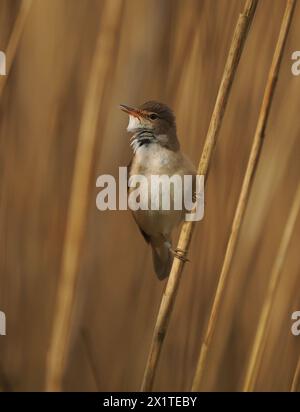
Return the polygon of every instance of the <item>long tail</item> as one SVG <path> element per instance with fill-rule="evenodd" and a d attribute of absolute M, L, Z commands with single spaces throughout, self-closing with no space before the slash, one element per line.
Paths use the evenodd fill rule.
<path fill-rule="evenodd" d="M 155 245 L 154 245 L 150 242 L 151 243 L 154 268 L 157 276 L 159 280 L 162 280 L 169 276 L 173 260 L 173 256 L 170 251 L 170 245 L 166 242 L 161 243 L 159 246 Z"/>

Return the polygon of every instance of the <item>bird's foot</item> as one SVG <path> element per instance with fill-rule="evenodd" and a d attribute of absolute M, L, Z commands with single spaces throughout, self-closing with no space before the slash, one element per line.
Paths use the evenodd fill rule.
<path fill-rule="evenodd" d="M 177 258 L 185 263 L 190 261 L 187 257 L 187 251 L 179 248 L 174 249 L 170 248 L 171 253 Z"/>

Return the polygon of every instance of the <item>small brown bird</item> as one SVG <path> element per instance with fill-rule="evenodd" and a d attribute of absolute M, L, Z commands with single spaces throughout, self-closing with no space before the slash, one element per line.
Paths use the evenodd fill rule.
<path fill-rule="evenodd" d="M 178 174 L 181 178 L 185 175 L 193 175 L 192 185 L 194 185 L 196 171 L 193 165 L 189 160 L 180 150 L 180 145 L 177 137 L 175 117 L 172 111 L 167 105 L 154 101 L 149 101 L 136 108 L 120 105 L 121 109 L 129 115 L 129 122 L 127 131 L 133 134 L 131 138 L 131 144 L 134 154 L 128 168 L 128 176 L 141 175 L 146 177 L 149 183 L 153 175 L 159 176 L 166 175 L 170 177 Z M 174 191 L 170 190 L 170 200 L 172 207 L 168 210 L 163 210 L 160 203 L 159 210 L 139 210 L 133 211 L 134 218 L 147 243 L 151 244 L 155 272 L 160 280 L 168 276 L 170 271 L 174 255 L 183 260 L 187 260 L 185 251 L 172 248 L 171 234 L 173 229 L 183 221 L 186 209 L 178 210 L 174 209 Z M 150 203 L 151 191 L 144 194 Z M 133 189 L 129 187 L 128 193 L 129 197 Z M 183 195 L 188 188 L 184 187 Z"/>

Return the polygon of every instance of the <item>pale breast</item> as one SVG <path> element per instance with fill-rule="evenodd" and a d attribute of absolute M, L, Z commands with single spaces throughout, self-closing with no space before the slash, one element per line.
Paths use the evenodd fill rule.
<path fill-rule="evenodd" d="M 133 159 L 130 176 L 137 175 L 141 175 L 145 177 L 148 183 L 147 188 L 140 190 L 140 195 L 141 208 L 149 210 L 139 210 L 134 212 L 135 218 L 140 226 L 147 234 L 155 236 L 159 233 L 170 234 L 173 229 L 182 221 L 185 213 L 181 210 L 174 210 L 174 189 L 172 185 L 170 187 L 170 206 L 171 210 L 162 210 L 162 193 L 163 187 L 160 181 L 153 179 L 153 176 L 161 177 L 163 175 L 169 176 L 189 174 L 193 173 L 189 164 L 187 164 L 181 153 L 172 151 L 165 148 L 158 144 L 152 144 L 147 146 L 143 146 L 138 149 Z M 159 204 L 159 210 L 151 210 L 151 202 L 156 205 Z M 135 189 L 129 188 L 129 194 Z"/>

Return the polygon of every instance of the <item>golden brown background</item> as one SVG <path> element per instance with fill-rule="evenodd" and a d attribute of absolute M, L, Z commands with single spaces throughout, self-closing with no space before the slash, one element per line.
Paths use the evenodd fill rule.
<path fill-rule="evenodd" d="M 122 4 L 118 28 L 113 34 L 113 51 L 110 55 L 109 75 L 105 80 L 105 91 L 99 102 L 98 130 L 89 189 L 89 207 L 81 249 L 79 282 L 72 331 L 72 344 L 64 382 L 64 390 L 134 391 L 139 389 L 155 320 L 164 285 L 157 280 L 152 269 L 151 254 L 128 211 L 99 212 L 95 205 L 97 176 L 104 173 L 118 174 L 118 167 L 127 165 L 130 159 L 129 137 L 126 132 L 127 118 L 117 107 L 119 103 L 135 105 L 150 99 L 156 99 L 170 104 L 177 116 L 178 132 L 184 151 L 197 163 L 204 141 L 236 20 L 245 2 L 237 0 L 124 0 Z M 0 307 L 7 315 L 7 337 L 0 336 L 0 386 L 2 390 L 45 390 L 46 356 L 49 345 L 59 277 L 76 148 L 84 101 L 97 36 L 110 27 L 101 21 L 104 0 L 33 0 L 0 102 Z M 260 0 L 239 67 L 214 154 L 206 190 L 205 219 L 197 225 L 190 252 L 191 263 L 186 265 L 155 383 L 154 390 L 189 390 L 224 254 L 232 220 L 255 129 L 265 84 L 285 5 L 285 0 Z M 296 9 L 284 56 L 266 136 L 223 303 L 207 365 L 204 390 L 240 390 L 269 277 L 299 178 L 299 136 L 300 78 L 291 75 L 291 53 L 300 49 L 300 5 Z M 291 312 L 300 309 L 299 216 L 276 295 L 266 349 L 256 386 L 257 390 L 289 390 L 300 351 L 300 339 L 291 334 Z M 20 0 L 0 0 L 0 50 L 5 51 L 19 11 Z"/>

